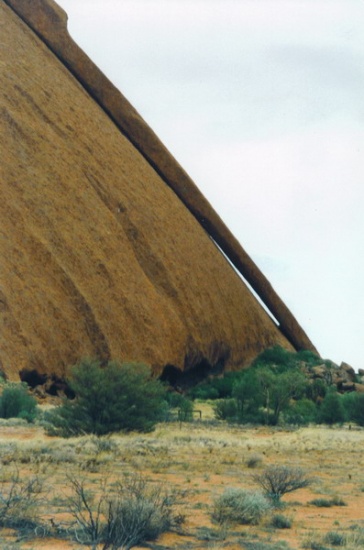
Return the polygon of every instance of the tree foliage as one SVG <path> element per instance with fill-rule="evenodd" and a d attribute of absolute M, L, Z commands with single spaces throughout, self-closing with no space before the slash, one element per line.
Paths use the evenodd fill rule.
<path fill-rule="evenodd" d="M 323 423 L 331 425 L 337 423 L 341 423 L 345 421 L 345 412 L 341 396 L 335 391 L 328 392 L 323 400 L 319 409 L 318 420 Z"/>
<path fill-rule="evenodd" d="M 139 431 L 146 432 L 152 430 L 157 422 L 161 419 L 165 410 L 165 389 L 159 381 L 152 379 L 149 368 L 143 364 L 110 362 L 103 368 L 98 361 L 84 359 L 81 363 L 71 368 L 69 382 L 69 386 L 76 396 L 74 400 L 65 400 L 63 405 L 50 414 L 48 418 L 53 426 L 52 431 L 64 436 L 78 435 L 84 433 L 91 433 L 99 435 L 120 431 Z"/>

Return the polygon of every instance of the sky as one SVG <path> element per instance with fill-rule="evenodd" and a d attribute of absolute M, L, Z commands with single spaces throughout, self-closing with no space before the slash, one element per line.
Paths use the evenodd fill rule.
<path fill-rule="evenodd" d="M 345 361 L 357 370 L 364 367 L 364 167 L 363 163 L 364 125 L 364 0 L 57 0 L 69 15 L 68 29 L 73 38 L 135 107 L 191 177 L 268 279 L 304 329 L 322 356 L 338 363 Z"/>

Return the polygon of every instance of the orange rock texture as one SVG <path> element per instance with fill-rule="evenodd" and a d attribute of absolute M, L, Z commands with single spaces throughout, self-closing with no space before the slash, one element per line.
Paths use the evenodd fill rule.
<path fill-rule="evenodd" d="M 291 348 L 315 349 L 293 317 L 280 318 L 281 330 L 270 318 L 216 246 L 215 242 L 222 246 L 220 220 L 187 176 L 138 115 L 120 94 L 114 98 L 115 89 L 67 36 L 65 14 L 51 0 L 0 0 L 1 61 L 0 114 L 0 358 L 2 371 L 11 379 L 18 379 L 21 372 L 34 370 L 39 373 L 64 377 L 67 366 L 86 356 L 147 362 L 158 375 L 166 364 L 189 370 L 204 361 L 211 365 L 219 363 L 230 369 L 243 366 L 266 347 L 278 344 Z M 98 98 L 86 85 L 81 67 L 74 71 L 59 53 L 74 55 L 86 65 L 90 62 Z M 121 100 L 126 106 L 128 129 L 121 130 L 117 117 Z M 239 259 L 239 250 L 228 231 L 223 236 Z M 48 33 L 51 39 L 59 37 L 59 51 L 50 48 L 44 35 Z M 27 20 L 27 9 L 30 20 L 36 14 L 35 27 Z M 270 286 L 262 275 L 261 287 Z"/>

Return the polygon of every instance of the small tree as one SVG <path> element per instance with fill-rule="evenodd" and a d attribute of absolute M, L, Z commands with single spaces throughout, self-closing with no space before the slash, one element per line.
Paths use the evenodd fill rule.
<path fill-rule="evenodd" d="M 307 381 L 303 373 L 297 370 L 291 371 L 286 371 L 280 374 L 268 368 L 259 368 L 257 371 L 257 376 L 260 386 L 260 390 L 264 400 L 264 405 L 266 413 L 266 423 L 274 425 L 278 423 L 280 413 L 289 403 L 291 399 L 297 399 L 301 397 L 307 385 Z"/>
<path fill-rule="evenodd" d="M 63 405 L 48 415 L 48 419 L 53 426 L 51 433 L 55 432 L 65 436 L 70 436 L 85 433 L 91 433 L 101 435 L 118 431 L 151 431 L 157 422 L 162 418 L 165 411 L 165 390 L 160 382 L 152 378 L 148 367 L 141 364 L 110 362 L 103 368 L 98 361 L 85 360 L 71 369 L 69 384 L 76 396 L 74 400 L 65 400 Z"/>
<path fill-rule="evenodd" d="M 312 483 L 312 479 L 308 477 L 306 473 L 301 468 L 295 467 L 273 465 L 267 468 L 264 472 L 253 476 L 254 481 L 261 487 L 266 495 L 275 505 L 279 505 L 282 496 L 286 494 L 308 486 Z"/>
<path fill-rule="evenodd" d="M 252 368 L 245 371 L 238 381 L 236 381 L 233 387 L 233 397 L 236 399 L 239 419 L 243 422 L 250 422 L 256 419 L 260 419 L 259 409 L 263 403 L 263 398 L 259 381 L 257 375 L 257 369 Z"/>
<path fill-rule="evenodd" d="M 13 418 L 17 417 L 26 419 L 29 422 L 33 421 L 36 415 L 37 402 L 33 396 L 29 394 L 27 385 L 23 383 L 7 383 L 4 387 L 0 400 L 0 418 Z"/>

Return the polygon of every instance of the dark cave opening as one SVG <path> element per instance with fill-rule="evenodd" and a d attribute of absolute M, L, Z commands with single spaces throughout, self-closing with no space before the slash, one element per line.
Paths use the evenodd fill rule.
<path fill-rule="evenodd" d="M 28 385 L 32 389 L 39 387 L 43 389 L 45 393 L 51 396 L 60 396 L 64 395 L 68 398 L 72 399 L 76 396 L 65 380 L 55 375 L 40 374 L 36 369 L 29 370 L 24 368 L 19 374 L 20 380 Z"/>
<path fill-rule="evenodd" d="M 27 383 L 29 387 L 34 388 L 37 386 L 44 385 L 46 382 L 48 377 L 46 374 L 42 374 L 38 373 L 35 369 L 31 370 L 23 369 L 23 370 L 19 372 L 20 380 L 23 382 Z"/>
<path fill-rule="evenodd" d="M 185 391 L 198 384 L 210 376 L 217 376 L 223 373 L 228 355 L 226 354 L 222 354 L 215 363 L 211 363 L 207 358 L 201 355 L 191 364 L 190 360 L 192 356 L 188 355 L 185 359 L 185 368 L 182 370 L 171 364 L 166 364 L 159 378 L 162 382 L 165 382 L 175 389 Z"/>

